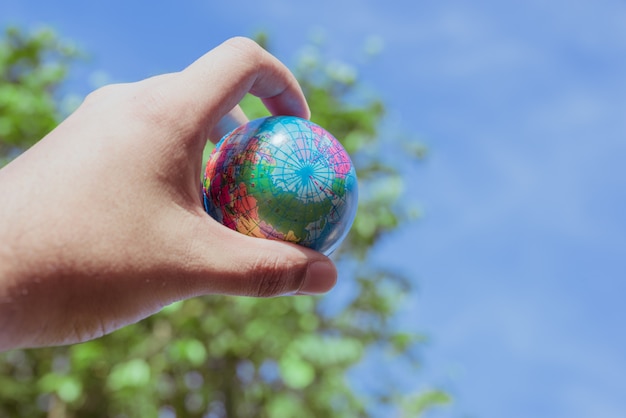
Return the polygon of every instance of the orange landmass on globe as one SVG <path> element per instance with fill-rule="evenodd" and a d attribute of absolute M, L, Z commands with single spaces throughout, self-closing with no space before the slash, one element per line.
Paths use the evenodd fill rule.
<path fill-rule="evenodd" d="M 290 242 L 296 243 L 300 241 L 300 237 L 299 239 L 292 230 L 290 230 L 283 239 Z"/>

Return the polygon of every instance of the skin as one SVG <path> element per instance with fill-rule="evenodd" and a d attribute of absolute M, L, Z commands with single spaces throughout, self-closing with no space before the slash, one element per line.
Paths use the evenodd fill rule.
<path fill-rule="evenodd" d="M 309 110 L 298 83 L 285 66 L 249 39 L 234 38 L 213 49 L 181 72 L 162 75 L 135 83 L 106 86 L 89 95 L 81 106 L 49 135 L 0 171 L 0 310 L 0 350 L 76 343 L 96 338 L 155 313 L 174 301 L 206 294 L 221 294 L 263 297 L 325 293 L 335 285 L 337 274 L 334 264 L 320 253 L 287 243 L 248 237 L 221 226 L 204 212 L 200 193 L 201 157 L 207 138 L 215 142 L 227 131 L 247 120 L 237 105 L 247 91 L 261 98 L 271 113 L 309 117 Z"/>

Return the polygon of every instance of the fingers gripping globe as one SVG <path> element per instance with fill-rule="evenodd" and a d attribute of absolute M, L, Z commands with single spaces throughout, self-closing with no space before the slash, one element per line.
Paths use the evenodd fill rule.
<path fill-rule="evenodd" d="M 203 191 L 205 210 L 215 219 L 226 226 L 249 236 L 288 241 L 314 249 L 328 255 L 335 251 L 346 236 L 354 220 L 358 204 L 358 187 L 355 169 L 348 154 L 339 141 L 323 128 L 305 119 L 289 116 L 273 116 L 252 121 L 237 128 L 225 136 L 218 142 L 207 163 L 203 181 Z"/>

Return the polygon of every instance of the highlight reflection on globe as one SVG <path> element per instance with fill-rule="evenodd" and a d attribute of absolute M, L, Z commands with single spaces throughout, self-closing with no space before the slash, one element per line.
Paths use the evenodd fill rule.
<path fill-rule="evenodd" d="M 345 149 L 331 134 L 319 126 L 307 120 L 290 116 L 276 116 L 254 120 L 241 126 L 222 138 L 211 155 L 207 164 L 203 184 L 205 210 L 215 219 L 230 228 L 251 236 L 289 241 L 314 249 L 328 255 L 336 249 L 347 234 L 355 217 L 358 203 L 358 188 L 355 170 Z"/>

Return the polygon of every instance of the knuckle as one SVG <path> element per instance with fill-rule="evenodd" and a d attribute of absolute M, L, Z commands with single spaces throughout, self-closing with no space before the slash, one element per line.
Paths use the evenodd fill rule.
<path fill-rule="evenodd" d="M 108 85 L 100 88 L 89 94 L 85 100 L 85 104 L 104 106 L 112 112 L 120 112 L 136 121 L 144 121 L 150 126 L 161 126 L 169 122 L 173 119 L 172 114 L 169 110 L 169 103 L 163 90 L 164 85 L 167 80 L 167 77 L 155 77 L 138 82 Z"/>
<path fill-rule="evenodd" d="M 291 261 L 274 257 L 269 258 L 259 257 L 254 265 L 255 285 L 252 290 L 254 296 L 261 297 L 271 297 L 294 293 L 298 290 L 304 271 L 304 267 L 300 267 Z"/>
<path fill-rule="evenodd" d="M 254 68 L 258 67 L 263 60 L 264 55 L 266 52 L 260 45 L 250 38 L 244 37 L 234 37 L 226 41 L 224 45 L 230 49 L 234 54 L 238 55 L 242 63 L 249 63 Z"/>
<path fill-rule="evenodd" d="M 106 99 L 116 95 L 119 91 L 126 84 L 109 84 L 98 88 L 91 92 L 85 97 L 84 102 L 89 104 L 90 103 L 99 102 Z"/>
<path fill-rule="evenodd" d="M 251 53 L 255 53 L 261 50 L 261 47 L 253 40 L 247 37 L 238 36 L 228 39 L 224 44 L 234 49 L 240 50 L 244 52 Z"/>

